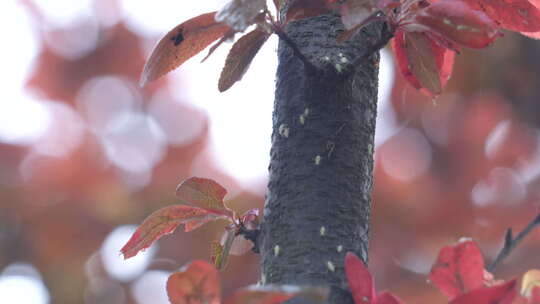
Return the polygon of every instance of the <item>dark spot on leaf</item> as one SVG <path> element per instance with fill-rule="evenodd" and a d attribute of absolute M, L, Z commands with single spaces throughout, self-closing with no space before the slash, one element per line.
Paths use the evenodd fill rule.
<path fill-rule="evenodd" d="M 183 31 L 180 27 L 178 34 L 172 37 L 171 38 L 171 39 L 176 47 L 177 46 L 184 40 Z"/>

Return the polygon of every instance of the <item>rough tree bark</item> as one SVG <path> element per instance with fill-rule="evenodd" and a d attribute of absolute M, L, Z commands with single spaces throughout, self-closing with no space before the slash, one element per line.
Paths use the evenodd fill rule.
<path fill-rule="evenodd" d="M 330 303 L 342 304 L 353 303 L 344 274 L 344 257 L 346 252 L 353 251 L 366 262 L 368 257 L 369 225 L 371 201 L 373 158 L 377 98 L 379 56 L 377 50 L 356 66 L 354 72 L 347 77 L 345 71 L 355 57 L 370 50 L 382 39 L 384 26 L 376 24 L 367 28 L 352 41 L 344 44 L 337 43 L 335 38 L 342 29 L 341 21 L 335 16 L 324 16 L 298 21 L 287 26 L 286 32 L 316 69 L 308 69 L 282 40 L 278 49 L 279 63 L 277 74 L 269 184 L 263 222 L 259 242 L 262 257 L 261 282 L 268 284 L 291 284 L 331 286 Z"/>

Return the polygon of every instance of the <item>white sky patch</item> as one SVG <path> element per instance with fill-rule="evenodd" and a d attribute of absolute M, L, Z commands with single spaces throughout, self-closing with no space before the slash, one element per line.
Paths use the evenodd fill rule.
<path fill-rule="evenodd" d="M 17 263 L 7 266 L 0 276 L 0 303 L 34 304 L 49 304 L 50 298 L 48 290 L 42 281 L 38 271 L 33 266 L 28 264 Z"/>
<path fill-rule="evenodd" d="M 223 5 L 228 1 L 224 0 L 210 0 L 198 1 L 194 4 L 186 3 L 182 1 L 174 0 L 162 0 L 158 3 L 144 0 L 121 0 L 121 4 L 124 12 L 124 18 L 129 28 L 134 31 L 147 36 L 156 35 L 160 37 L 182 22 L 202 14 L 218 10 Z"/>
<path fill-rule="evenodd" d="M 391 94 L 394 83 L 395 76 L 394 61 L 391 53 L 386 49 L 382 49 L 380 53 L 379 76 L 378 101 L 375 138 L 375 146 L 377 147 L 385 141 L 399 130 L 396 125 L 395 115 L 391 101 Z"/>
<path fill-rule="evenodd" d="M 153 245 L 145 251 L 139 252 L 136 256 L 126 260 L 120 255 L 120 250 L 127 242 L 136 229 L 136 226 L 120 226 L 113 230 L 106 238 L 101 248 L 101 256 L 105 269 L 111 277 L 124 282 L 132 280 L 142 274 L 150 264 L 157 250 L 158 244 Z"/>
<path fill-rule="evenodd" d="M 19 92 L 15 92 L 10 98 L 4 98 L 0 97 L 0 142 L 19 145 L 28 145 L 34 143 L 45 134 L 46 130 L 51 122 L 52 115 L 46 106 L 41 102 L 39 102 Z"/>
<path fill-rule="evenodd" d="M 163 271 L 154 270 L 147 272 L 140 278 L 132 284 L 132 293 L 135 299 L 138 304 L 146 304 L 150 303 L 155 304 L 170 304 L 166 290 L 166 283 L 170 273 Z"/>
<path fill-rule="evenodd" d="M 35 4 L 38 6 L 49 22 L 55 27 L 62 27 L 75 22 L 82 17 L 86 17 L 91 16 L 92 10 L 92 0 L 72 0 L 68 1 L 62 0 L 34 0 Z"/>
<path fill-rule="evenodd" d="M 190 100 L 197 107 L 204 109 L 209 117 L 210 127 L 210 142 L 206 149 L 211 153 L 222 170 L 226 172 L 244 184 L 266 176 L 268 167 L 272 125 L 272 114 L 275 85 L 275 73 L 277 66 L 277 39 L 271 37 L 256 56 L 249 69 L 242 79 L 226 92 L 220 93 L 217 88 L 218 79 L 231 44 L 222 45 L 204 64 L 199 62 L 207 52 L 200 54 L 188 62 L 180 69 L 182 73 L 172 74 L 178 79 L 180 83 L 176 92 L 180 99 Z"/>

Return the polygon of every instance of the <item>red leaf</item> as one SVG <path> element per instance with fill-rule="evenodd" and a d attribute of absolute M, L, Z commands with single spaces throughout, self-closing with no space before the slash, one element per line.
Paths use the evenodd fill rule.
<path fill-rule="evenodd" d="M 196 207 L 181 205 L 176 205 L 163 208 L 156 211 L 146 218 L 143 222 L 137 229 L 125 246 L 120 250 L 125 259 L 135 256 L 138 252 L 147 248 L 155 241 L 164 235 L 172 233 L 180 224 L 189 223 L 193 221 L 202 221 L 206 222 L 215 219 L 224 217 L 223 215 L 209 212 L 208 210 Z"/>
<path fill-rule="evenodd" d="M 483 286 L 484 278 L 484 261 L 481 252 L 473 241 L 464 241 L 452 246 L 448 246 L 441 249 L 436 262 L 432 268 L 429 277 L 430 281 L 440 289 L 450 300 L 460 295 Z"/>
<path fill-rule="evenodd" d="M 201 260 L 197 260 L 184 267 L 185 269 L 172 274 L 168 279 L 167 284 L 167 291 L 169 299 L 172 304 L 219 304 L 220 302 L 221 287 L 220 286 L 219 275 L 216 269 L 210 264 Z"/>
<path fill-rule="evenodd" d="M 416 17 L 414 22 L 425 26 L 445 38 L 450 40 L 455 43 L 472 48 L 484 48 L 493 42 L 497 37 L 501 36 L 494 21 L 481 11 L 472 10 L 465 2 L 458 0 L 443 0 L 432 4 L 422 10 Z"/>
<path fill-rule="evenodd" d="M 216 15 L 216 20 L 225 23 L 235 30 L 239 32 L 243 31 L 249 26 L 255 23 L 256 17 L 260 14 L 262 10 L 266 8 L 266 0 L 230 0 L 230 2 L 221 9 Z"/>
<path fill-rule="evenodd" d="M 533 32 L 540 31 L 540 12 L 537 7 L 532 4 L 527 0 L 464 0 L 472 9 L 482 11 L 488 15 L 492 19 L 502 28 L 519 32 Z"/>
<path fill-rule="evenodd" d="M 247 70 L 253 59 L 262 46 L 266 41 L 270 35 L 269 33 L 260 29 L 256 29 L 242 37 L 235 43 L 230 51 L 226 60 L 225 65 L 221 73 L 218 86 L 220 92 L 226 91 L 228 89 L 236 82 L 240 80 Z"/>
<path fill-rule="evenodd" d="M 451 301 L 450 304 L 511 304 L 515 297 L 517 293 L 515 289 L 516 281 L 515 279 L 506 283 L 498 285 L 491 287 L 484 287 L 478 288 L 460 296 Z"/>
<path fill-rule="evenodd" d="M 429 96 L 435 96 L 441 93 L 442 89 L 450 77 L 454 60 L 454 52 L 443 47 L 423 33 L 417 32 L 405 32 L 399 29 L 392 40 L 392 44 L 398 66 L 402 74 L 411 85 Z"/>
<path fill-rule="evenodd" d="M 296 286 L 292 285 L 282 286 L 267 285 L 263 286 L 258 285 L 256 286 L 251 286 L 241 290 L 236 291 L 232 296 L 225 301 L 225 304 L 278 304 L 283 302 L 296 296 L 300 296 L 300 295 L 316 302 L 321 302 L 325 301 L 328 295 L 328 288 L 306 287 Z"/>
<path fill-rule="evenodd" d="M 193 177 L 186 180 L 179 185 L 176 190 L 176 194 L 182 201 L 182 202 L 206 209 L 207 209 L 211 212 L 221 214 L 232 218 L 233 211 L 226 207 L 223 200 L 227 192 L 221 185 L 210 179 Z"/>
<path fill-rule="evenodd" d="M 286 14 L 285 23 L 302 19 L 314 17 L 321 15 L 330 13 L 335 10 L 339 8 L 333 1 L 325 0 L 292 0 Z"/>
<path fill-rule="evenodd" d="M 374 5 L 371 0 L 347 0 L 341 4 L 340 12 L 341 14 L 341 19 L 344 25 L 345 29 L 349 30 L 361 24 L 370 16 L 374 9 Z"/>
<path fill-rule="evenodd" d="M 353 252 L 347 252 L 345 259 L 345 269 L 346 275 L 351 292 L 354 300 L 356 304 L 370 303 L 375 297 L 375 289 L 372 276 L 362 260 L 360 260 Z"/>
<path fill-rule="evenodd" d="M 374 304 L 403 304 L 404 302 L 390 293 L 388 292 L 383 292 L 378 295 L 377 294 L 376 300 Z"/>
<path fill-rule="evenodd" d="M 211 12 L 191 19 L 177 26 L 161 39 L 153 51 L 146 63 L 143 71 L 141 75 L 140 83 L 143 87 L 147 83 L 156 79 L 176 68 L 211 44 L 214 41 L 226 34 L 229 29 L 226 25 L 215 21 L 215 12 Z"/>

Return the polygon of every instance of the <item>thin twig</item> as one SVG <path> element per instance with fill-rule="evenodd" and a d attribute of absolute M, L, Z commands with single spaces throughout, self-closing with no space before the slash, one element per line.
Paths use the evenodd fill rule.
<path fill-rule="evenodd" d="M 540 225 L 540 214 L 539 214 L 514 238 L 512 234 L 512 229 L 510 228 L 507 229 L 505 237 L 504 245 L 503 247 L 495 259 L 487 268 L 488 271 L 492 272 L 499 263 L 509 255 L 516 246 L 529 234 L 530 234 L 533 229 Z"/>
<path fill-rule="evenodd" d="M 288 45 L 292 50 L 294 55 L 303 62 L 304 66 L 308 69 L 315 70 L 317 69 L 302 53 L 295 42 L 283 31 L 281 27 L 275 24 L 272 24 L 272 28 L 274 32 L 278 35 L 278 37 Z"/>
<path fill-rule="evenodd" d="M 369 47 L 361 54 L 354 59 L 350 65 L 350 69 L 346 75 L 346 76 L 350 76 L 361 63 L 366 60 L 372 55 L 384 47 L 394 36 L 394 30 L 392 30 L 388 24 L 385 22 L 381 25 L 383 26 L 382 30 L 382 34 L 375 44 Z"/>

